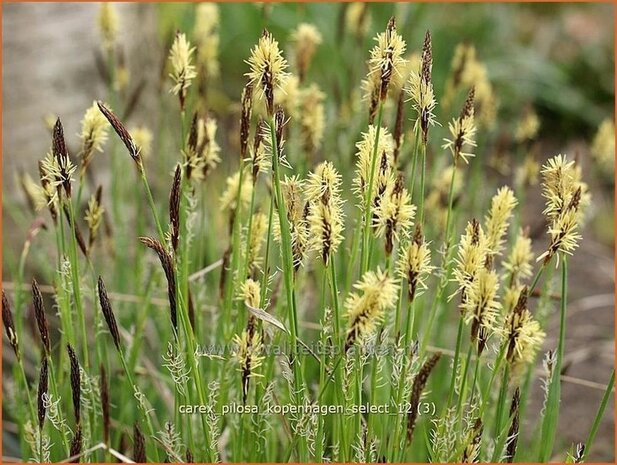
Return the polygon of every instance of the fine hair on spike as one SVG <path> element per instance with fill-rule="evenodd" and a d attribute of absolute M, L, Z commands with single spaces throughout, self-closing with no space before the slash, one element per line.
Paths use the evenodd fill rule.
<path fill-rule="evenodd" d="M 100 110 L 107 119 L 114 130 L 126 147 L 130 155 L 133 159 L 140 167 L 141 161 L 140 150 L 134 142 L 130 134 L 124 125 L 113 112 L 104 105 L 102 101 L 97 101 L 97 104 Z"/>
<path fill-rule="evenodd" d="M 40 336 L 46 355 L 49 356 L 51 352 L 50 338 L 43 300 L 43 298 L 37 282 L 33 278 L 32 285 L 33 304 L 35 313 L 35 317 Z"/>
<path fill-rule="evenodd" d="M 99 276 L 98 281 L 98 287 L 99 299 L 102 311 L 107 324 L 111 335 L 115 345 L 119 352 L 121 351 L 120 338 L 119 332 L 116 321 L 106 289 L 103 281 L 101 276 Z"/>

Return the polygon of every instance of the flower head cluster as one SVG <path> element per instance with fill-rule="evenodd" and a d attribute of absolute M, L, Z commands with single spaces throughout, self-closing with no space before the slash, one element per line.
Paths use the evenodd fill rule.
<path fill-rule="evenodd" d="M 330 256 L 335 253 L 343 238 L 342 232 L 344 227 L 342 202 L 340 190 L 341 177 L 331 162 L 326 161 L 318 165 L 313 172 L 309 174 L 306 184 L 305 191 L 309 207 L 307 219 L 311 241 L 311 248 L 319 253 L 325 265 L 328 265 Z"/>
<path fill-rule="evenodd" d="M 507 258 L 503 264 L 504 268 L 511 273 L 514 282 L 519 282 L 524 279 L 531 277 L 532 271 L 531 261 L 533 260 L 532 243 L 528 235 L 527 231 L 521 230 L 518 234 L 513 246 Z"/>
<path fill-rule="evenodd" d="M 95 195 L 92 196 L 89 200 L 85 216 L 85 220 L 89 230 L 89 246 L 91 246 L 96 238 L 102 219 L 103 219 L 104 209 L 101 204 L 101 189 L 100 186 Z"/>
<path fill-rule="evenodd" d="M 256 370 L 262 365 L 264 357 L 262 354 L 263 350 L 263 346 L 260 333 L 254 331 L 252 335 L 245 329 L 240 335 L 236 335 L 233 340 L 236 347 L 233 353 L 234 357 L 240 365 L 238 369 L 241 373 L 243 382 L 243 397 L 245 401 L 248 394 L 248 385 L 250 378 L 261 376 Z"/>
<path fill-rule="evenodd" d="M 269 31 L 264 31 L 257 44 L 253 49 L 247 62 L 251 70 L 246 75 L 254 86 L 260 90 L 259 98 L 266 100 L 267 111 L 270 118 L 274 113 L 274 89 L 282 86 L 287 78 L 288 74 L 285 70 L 288 66 L 287 62 L 284 58 L 277 42 Z"/>
<path fill-rule="evenodd" d="M 351 294 L 346 300 L 345 305 L 349 322 L 349 328 L 346 341 L 345 352 L 356 342 L 372 334 L 383 317 L 385 311 L 394 306 L 398 297 L 398 284 L 386 273 L 378 270 L 366 272 L 360 281 L 353 286 L 359 292 Z"/>
<path fill-rule="evenodd" d="M 322 44 L 322 37 L 319 31 L 314 25 L 306 23 L 301 23 L 292 33 L 292 39 L 295 45 L 295 51 L 296 65 L 298 72 L 300 82 L 303 82 L 313 56 L 318 45 Z"/>
<path fill-rule="evenodd" d="M 478 353 L 482 352 L 490 335 L 494 332 L 494 328 L 500 305 L 497 299 L 497 293 L 499 286 L 499 279 L 496 272 L 484 266 L 482 266 L 477 272 L 473 280 L 466 290 L 466 298 L 461 306 L 463 318 L 467 324 L 471 323 L 471 337 L 472 343 L 477 343 Z"/>
<path fill-rule="evenodd" d="M 546 200 L 546 207 L 543 213 L 549 223 L 548 231 L 551 241 L 547 251 L 538 258 L 546 263 L 555 255 L 559 258 L 558 252 L 570 254 L 577 248 L 578 242 L 581 237 L 578 228 L 583 218 L 583 208 L 589 201 L 587 185 L 580 180 L 581 174 L 580 170 L 574 165 L 574 161 L 568 161 L 564 155 L 558 155 L 548 160 L 541 171 L 543 179 L 542 188 L 542 194 Z"/>
<path fill-rule="evenodd" d="M 118 24 L 118 16 L 114 6 L 108 2 L 103 2 L 100 7 L 98 17 L 99 30 L 103 41 L 103 48 L 108 51 L 112 51 L 114 47 L 115 42 L 119 27 Z"/>
<path fill-rule="evenodd" d="M 238 198 L 240 179 L 240 173 L 239 171 L 226 179 L 226 188 L 220 198 L 221 210 L 225 210 L 230 209 L 233 213 L 238 208 Z M 252 183 L 251 176 L 246 174 L 243 176 L 240 197 L 240 204 L 245 207 L 249 205 L 252 194 L 253 185 Z"/>
<path fill-rule="evenodd" d="M 456 265 L 454 272 L 454 280 L 458 285 L 458 291 L 461 292 L 463 304 L 466 301 L 468 289 L 474 281 L 478 273 L 484 266 L 487 254 L 486 239 L 485 233 L 477 220 L 474 219 L 468 223 L 464 233 L 461 238 L 458 248 L 457 257 L 455 261 Z"/>
<path fill-rule="evenodd" d="M 281 182 L 282 192 L 287 213 L 287 219 L 290 230 L 293 260 L 295 270 L 299 269 L 310 245 L 309 236 L 308 217 L 310 209 L 309 202 L 303 203 L 303 197 L 304 183 L 297 175 L 291 177 L 287 177 Z M 280 223 L 277 217 L 273 223 L 273 235 L 275 240 L 279 242 L 281 241 Z"/>
<path fill-rule="evenodd" d="M 385 246 L 385 251 L 388 256 L 392 254 L 394 240 L 399 240 L 399 231 L 404 237 L 408 237 L 411 228 L 413 224 L 416 208 L 411 202 L 411 197 L 404 185 L 403 177 L 399 175 L 395 180 L 388 183 L 377 207 L 374 212 L 374 224 L 376 231 L 376 235 L 379 237 L 385 236 L 386 241 Z"/>
<path fill-rule="evenodd" d="M 430 265 L 431 261 L 431 252 L 427 244 L 424 239 L 421 226 L 416 224 L 415 232 L 412 240 L 404 249 L 399 258 L 397 269 L 400 278 L 408 280 L 408 298 L 410 303 L 418 293 L 418 290 L 426 289 L 426 279 L 435 267 Z"/>
<path fill-rule="evenodd" d="M 513 309 L 506 317 L 503 333 L 504 340 L 507 345 L 506 359 L 514 368 L 521 364 L 531 363 L 534 359 L 545 338 L 545 334 L 541 329 L 539 322 L 534 319 L 527 307 L 527 288 L 524 286 L 519 294 L 517 302 Z"/>
<path fill-rule="evenodd" d="M 214 169 L 220 161 L 220 147 L 216 141 L 217 121 L 209 116 L 204 119 L 195 115 L 193 119 L 187 142 L 186 147 L 182 152 L 184 160 L 183 164 L 187 175 L 187 179 L 195 179 L 202 180 L 206 178 L 210 171 Z"/>
<path fill-rule="evenodd" d="M 260 294 L 261 288 L 259 282 L 249 278 L 241 284 L 239 296 L 247 306 L 254 308 L 260 308 Z"/>
<path fill-rule="evenodd" d="M 363 83 L 370 104 L 369 109 L 370 121 L 372 122 L 376 112 L 378 104 L 386 99 L 391 81 L 395 87 L 400 88 L 401 82 L 404 78 L 403 69 L 406 61 L 403 57 L 406 47 L 406 43 L 396 31 L 395 17 L 391 17 L 386 27 L 386 31 L 378 34 L 375 38 L 377 43 L 371 51 L 371 55 L 368 62 L 369 70 L 367 78 Z"/>
<path fill-rule="evenodd" d="M 379 199 L 384 192 L 388 181 L 391 177 L 393 169 L 393 138 L 387 129 L 383 127 L 379 129 L 379 139 L 377 147 L 375 147 L 375 141 L 378 128 L 369 124 L 368 132 L 362 134 L 362 138 L 356 145 L 357 150 L 356 155 L 356 175 L 353 181 L 355 193 L 360 197 L 362 205 L 365 201 L 365 192 L 367 191 L 371 176 L 373 154 L 375 151 L 377 158 L 377 164 L 373 178 L 373 183 L 372 187 L 373 199 L 370 200 L 375 206 Z"/>
<path fill-rule="evenodd" d="M 196 17 L 193 36 L 196 44 L 197 50 L 196 60 L 199 67 L 209 77 L 218 76 L 219 72 L 218 52 L 219 42 L 218 28 L 219 26 L 219 12 L 217 3 L 199 3 L 196 7 L 195 13 Z"/>
<path fill-rule="evenodd" d="M 451 139 L 444 138 L 445 143 L 442 147 L 451 151 L 456 163 L 460 157 L 466 163 L 468 163 L 468 158 L 475 156 L 471 151 L 476 146 L 475 137 L 477 130 L 474 120 L 474 106 L 475 90 L 472 86 L 459 116 L 451 121 L 448 125 Z"/>
<path fill-rule="evenodd" d="M 611 119 L 605 119 L 600 125 L 594 138 L 591 147 L 591 154 L 601 167 L 606 169 L 612 175 L 615 163 L 615 122 Z"/>
<path fill-rule="evenodd" d="M 169 58 L 171 65 L 171 69 L 170 78 L 174 81 L 174 85 L 170 91 L 174 94 L 179 96 L 182 110 L 183 109 L 187 91 L 190 86 L 192 81 L 197 75 L 192 60 L 192 56 L 195 48 L 191 46 L 184 33 L 177 33 L 171 48 Z"/>
<path fill-rule="evenodd" d="M 498 190 L 497 194 L 493 196 L 489 213 L 485 218 L 485 223 L 488 253 L 492 255 L 499 255 L 503 248 L 504 239 L 503 238 L 508 228 L 513 209 L 517 205 L 517 201 L 512 190 L 506 186 Z"/>
<path fill-rule="evenodd" d="M 308 88 L 304 89 L 300 92 L 300 122 L 305 151 L 310 155 L 319 148 L 323 136 L 325 124 L 325 112 L 323 103 L 325 95 L 316 84 L 311 84 Z"/>
<path fill-rule="evenodd" d="M 83 175 L 88 166 L 95 151 L 102 151 L 102 145 L 106 142 L 108 135 L 109 124 L 106 118 L 99 110 L 95 101 L 92 106 L 87 110 L 81 122 L 81 130 L 80 137 L 82 142 L 82 146 L 80 155 L 81 159 L 81 174 Z"/>
<path fill-rule="evenodd" d="M 267 230 L 268 217 L 264 213 L 258 212 L 253 214 L 252 218 L 250 234 L 248 238 L 247 258 L 251 275 L 257 270 L 260 264 L 260 258 L 262 246 Z"/>
<path fill-rule="evenodd" d="M 434 111 L 436 103 L 431 76 L 432 76 L 432 55 L 431 36 L 428 30 L 425 36 L 420 68 L 411 72 L 407 91 L 410 96 L 413 103 L 413 107 L 417 114 L 416 124 L 419 124 L 423 138 L 423 143 L 427 144 L 429 127 L 435 124 L 435 118 Z"/>

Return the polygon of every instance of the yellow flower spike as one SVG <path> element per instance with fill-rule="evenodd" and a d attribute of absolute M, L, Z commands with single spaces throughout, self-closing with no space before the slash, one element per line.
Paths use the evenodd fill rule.
<path fill-rule="evenodd" d="M 226 179 L 226 188 L 220 198 L 221 210 L 228 210 L 235 211 L 238 205 L 238 201 L 237 197 L 240 178 L 240 173 L 239 171 Z M 243 207 L 249 206 L 253 187 L 250 174 L 244 176 L 240 201 Z"/>
<path fill-rule="evenodd" d="M 374 223 L 377 237 L 386 237 L 385 251 L 388 256 L 392 253 L 394 240 L 399 241 L 399 232 L 405 238 L 409 236 L 409 231 L 413 225 L 416 208 L 411 202 L 411 197 L 406 189 L 403 185 L 404 181 L 400 174 L 394 182 L 389 183 L 379 204 L 374 212 Z"/>
<path fill-rule="evenodd" d="M 504 268 L 511 273 L 515 281 L 531 277 L 532 273 L 532 267 L 531 262 L 533 259 L 534 255 L 532 251 L 532 242 L 525 231 L 520 231 L 511 250 L 507 258 L 503 264 Z"/>
<path fill-rule="evenodd" d="M 185 34 L 179 32 L 176 35 L 170 51 L 169 58 L 171 65 L 171 72 L 169 75 L 174 82 L 174 84 L 170 91 L 172 93 L 179 96 L 181 108 L 183 110 L 187 91 L 190 86 L 192 81 L 197 75 L 195 68 L 192 62 L 192 56 L 195 50 L 188 41 Z"/>
<path fill-rule="evenodd" d="M 475 137 L 477 130 L 474 120 L 474 109 L 475 89 L 471 88 L 460 114 L 459 117 L 453 119 L 448 125 L 451 139 L 444 138 L 445 143 L 442 147 L 450 150 L 454 158 L 455 162 L 461 157 L 466 164 L 469 158 L 476 156 L 471 152 L 476 146 Z"/>
<path fill-rule="evenodd" d="M 416 225 L 416 227 L 413 239 L 403 250 L 399 257 L 397 269 L 400 278 L 408 280 L 408 298 L 410 302 L 413 301 L 414 297 L 420 293 L 417 291 L 427 289 L 426 280 L 435 267 L 431 266 L 431 252 L 427 244 L 424 240 L 421 225 Z"/>
<path fill-rule="evenodd" d="M 374 271 L 367 271 L 362 278 L 354 287 L 358 292 L 352 293 L 346 300 L 345 304 L 349 325 L 345 348 L 345 353 L 357 341 L 361 341 L 374 332 L 377 326 L 383 318 L 385 311 L 394 307 L 398 298 L 398 284 L 386 273 L 378 269 Z"/>
<path fill-rule="evenodd" d="M 485 224 L 488 250 L 491 255 L 500 255 L 503 248 L 504 239 L 503 238 L 506 233 L 513 210 L 518 202 L 512 190 L 506 186 L 498 190 L 497 194 L 493 196 L 489 213 L 485 218 Z"/>
<path fill-rule="evenodd" d="M 308 23 L 301 23 L 292 33 L 291 37 L 293 42 L 295 43 L 295 53 L 296 65 L 298 72 L 300 82 L 303 82 L 311 61 L 316 50 L 317 46 L 321 44 L 323 40 L 321 35 L 317 28 L 313 25 Z"/>
<path fill-rule="evenodd" d="M 496 272 L 483 266 L 477 272 L 472 283 L 467 287 L 466 298 L 461 306 L 462 315 L 466 323 L 471 325 L 471 339 L 472 343 L 477 343 L 478 352 L 482 353 L 489 338 L 495 330 L 496 319 L 500 308 L 500 304 L 497 300 L 497 293 L 499 286 L 499 279 Z"/>
<path fill-rule="evenodd" d="M 274 88 L 282 88 L 289 74 L 285 71 L 289 64 L 284 58 L 277 42 L 272 35 L 265 29 L 257 44 L 253 49 L 249 58 L 246 62 L 249 66 L 250 70 L 246 75 L 255 88 L 259 90 L 258 95 L 260 99 L 265 99 L 266 103 L 268 116 L 272 117 L 274 113 Z"/>
<path fill-rule="evenodd" d="M 109 124 L 105 117 L 98 108 L 96 102 L 93 102 L 92 106 L 88 108 L 81 122 L 81 131 L 80 135 L 82 146 L 80 154 L 81 160 L 81 167 L 82 175 L 89 164 L 95 151 L 101 152 L 103 144 L 107 141 Z"/>

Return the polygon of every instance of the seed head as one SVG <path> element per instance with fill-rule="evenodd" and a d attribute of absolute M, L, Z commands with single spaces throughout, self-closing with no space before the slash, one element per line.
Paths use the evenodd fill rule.
<path fill-rule="evenodd" d="M 48 392 L 48 360 L 46 355 L 42 358 L 39 379 L 37 399 L 37 409 L 39 428 L 42 431 L 44 423 L 46 414 L 46 409 L 45 398 Z"/>
<path fill-rule="evenodd" d="M 186 95 L 187 91 L 190 86 L 193 79 L 197 76 L 194 65 L 192 63 L 192 56 L 195 48 L 191 46 L 184 33 L 177 32 L 168 57 L 171 64 L 171 72 L 169 75 L 174 83 L 170 91 L 172 93 L 179 96 L 181 109 L 184 109 Z"/>
<path fill-rule="evenodd" d="M 465 301 L 467 289 L 475 279 L 476 275 L 485 263 L 487 251 L 486 246 L 486 237 L 480 225 L 477 220 L 474 219 L 468 223 L 465 232 L 462 236 L 458 248 L 457 258 L 455 261 L 454 279 L 458 285 L 458 289 L 461 293 L 463 302 Z"/>
<path fill-rule="evenodd" d="M 245 329 L 241 335 L 234 336 L 234 343 L 236 347 L 233 354 L 240 366 L 238 370 L 242 373 L 243 399 L 243 403 L 246 403 L 248 392 L 249 381 L 251 377 L 260 376 L 256 371 L 261 365 L 264 358 L 262 354 L 263 347 L 260 333 L 256 332 L 251 336 Z"/>
<path fill-rule="evenodd" d="M 527 307 L 527 296 L 528 292 L 527 287 L 523 287 L 519 295 L 518 301 L 512 312 L 508 314 L 505 321 L 504 334 L 504 341 L 507 345 L 506 360 L 514 367 L 531 363 L 535 358 L 537 352 L 544 342 L 545 334 L 541 329 L 539 322 L 533 318 Z"/>
<path fill-rule="evenodd" d="M 143 435 L 140 430 L 138 423 L 136 421 L 133 428 L 133 458 L 136 463 L 147 463 L 146 451 L 145 446 L 145 439 Z"/>
<path fill-rule="evenodd" d="M 428 359 L 424 363 L 415 377 L 412 387 L 407 420 L 407 444 L 411 443 L 412 440 L 418 413 L 418 408 L 422 393 L 425 387 L 431 372 L 434 368 L 441 357 L 441 352 L 436 352 Z"/>
<path fill-rule="evenodd" d="M 353 181 L 355 193 L 364 201 L 370 178 L 373 153 L 375 149 L 375 143 L 377 128 L 376 126 L 370 125 L 367 132 L 362 134 L 362 138 L 356 145 L 357 150 L 356 155 L 356 175 Z M 378 144 L 376 150 L 379 162 L 379 166 L 376 167 L 376 174 L 373 180 L 373 188 L 374 198 L 372 199 L 373 205 L 379 194 L 378 184 L 384 186 L 393 169 L 393 140 L 391 135 L 387 129 L 382 127 L 380 133 Z"/>
<path fill-rule="evenodd" d="M 471 325 L 471 339 L 472 343 L 477 344 L 478 353 L 481 354 L 485 347 L 488 339 L 495 329 L 496 319 L 500 308 L 500 304 L 497 300 L 497 294 L 499 286 L 499 279 L 496 272 L 485 267 L 481 267 L 477 272 L 473 282 L 466 288 L 466 300 L 461 304 L 462 315 L 466 323 Z"/>
<path fill-rule="evenodd" d="M 2 317 L 5 330 L 7 337 L 12 348 L 16 356 L 18 361 L 20 360 L 19 347 L 17 335 L 11 310 L 10 305 L 6 296 L 4 289 L 2 291 Z"/>
<path fill-rule="evenodd" d="M 120 336 L 115 317 L 104 283 L 101 276 L 98 277 L 98 289 L 100 306 L 114 343 L 118 351 L 121 351 L 121 343 Z"/>
<path fill-rule="evenodd" d="M 75 413 L 76 424 L 79 425 L 81 417 L 80 415 L 81 395 L 80 368 L 76 353 L 71 345 L 67 343 L 67 348 L 70 364 L 70 380 L 74 413 Z"/>
<path fill-rule="evenodd" d="M 157 239 L 150 237 L 140 237 L 139 240 L 149 248 L 155 251 L 159 259 L 167 280 L 168 288 L 168 298 L 170 306 L 170 316 L 173 329 L 177 332 L 177 314 L 176 291 L 176 278 L 173 259 L 171 255 Z"/>
<path fill-rule="evenodd" d="M 35 317 L 41 340 L 46 356 L 51 355 L 50 339 L 43 298 L 37 282 L 33 278 L 32 285 L 33 304 L 35 313 Z"/>
<path fill-rule="evenodd" d="M 127 129 L 114 113 L 104 105 L 102 101 L 97 101 L 97 105 L 102 114 L 106 117 L 112 127 L 120 139 L 124 144 L 133 160 L 140 166 L 141 164 L 140 148 L 136 145 Z"/>
<path fill-rule="evenodd" d="M 176 252 L 178 247 L 180 230 L 180 203 L 181 187 L 182 173 L 181 166 L 177 164 L 175 171 L 169 198 L 169 215 L 171 227 L 171 242 L 174 252 Z"/>
<path fill-rule="evenodd" d="M 395 181 L 390 181 L 387 186 L 379 204 L 374 212 L 374 223 L 377 237 L 385 236 L 386 240 L 385 245 L 385 251 L 388 256 L 392 254 L 394 240 L 400 241 L 399 233 L 405 238 L 407 238 L 411 229 L 415 215 L 416 207 L 411 202 L 411 197 L 405 187 L 403 187 L 404 181 L 402 175 L 398 175 Z"/>
<path fill-rule="evenodd" d="M 371 55 L 369 61 L 369 69 L 368 80 L 375 87 L 375 91 L 378 91 L 379 101 L 385 101 L 391 81 L 396 81 L 396 87 L 400 87 L 400 81 L 403 76 L 402 69 L 406 61 L 403 57 L 406 47 L 405 42 L 396 30 L 395 18 L 391 17 L 386 27 L 385 32 L 379 34 L 374 38 L 377 43 L 371 51 Z"/>

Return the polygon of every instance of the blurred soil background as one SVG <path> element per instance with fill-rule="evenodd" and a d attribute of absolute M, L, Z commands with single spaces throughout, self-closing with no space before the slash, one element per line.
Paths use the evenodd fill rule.
<path fill-rule="evenodd" d="M 568 307 L 565 374 L 572 379 L 563 384 L 559 442 L 563 446 L 585 440 L 614 362 L 614 173 L 595 165 L 590 156 L 590 142 L 603 118 L 614 119 L 614 89 L 613 4 L 433 5 L 370 5 L 371 22 L 366 37 L 356 43 L 351 57 L 337 47 L 337 29 L 344 5 L 273 5 L 221 5 L 220 46 L 221 75 L 208 99 L 221 122 L 220 134 L 231 133 L 235 116 L 232 101 L 237 101 L 244 80 L 245 58 L 265 24 L 284 45 L 289 44 L 289 31 L 302 20 L 316 24 L 324 38 L 311 69 L 312 77 L 331 99 L 353 79 L 355 86 L 363 77 L 364 63 L 374 32 L 381 30 L 390 15 L 395 14 L 410 49 L 419 49 L 425 29 L 432 30 L 436 94 L 441 96 L 456 43 L 468 41 L 474 44 L 479 58 L 485 62 L 499 100 L 498 120 L 506 125 L 495 130 L 497 140 L 500 132 L 511 130 L 525 105 L 533 105 L 541 120 L 537 151 L 541 160 L 561 152 L 578 157 L 593 198 L 593 207 L 581 246 L 570 263 L 570 296 Z M 98 4 L 9 4 L 3 6 L 3 247 L 5 267 L 19 256 L 31 219 L 7 213 L 7 204 L 25 211 L 25 199 L 14 180 L 17 172 L 23 169 L 37 179 L 36 163 L 49 149 L 49 134 L 44 122 L 48 115 L 61 115 L 67 136 L 75 141 L 81 118 L 94 99 L 103 98 L 105 88 L 99 67 L 100 41 L 96 25 Z M 167 122 L 155 114 L 167 44 L 175 29 L 192 30 L 192 5 L 122 4 L 115 5 L 121 19 L 120 38 L 129 78 L 128 94 L 141 88 L 139 101 L 130 123 L 147 125 L 155 133 Z M 611 400 L 589 461 L 614 461 L 614 406 Z M 545 241 L 541 199 L 538 187 L 529 192 L 524 211 L 524 224 L 528 224 L 539 249 Z M 556 310 L 546 331 L 548 335 L 544 350 L 557 347 L 558 314 Z M 488 176 L 509 178 L 487 159 L 483 160 Z M 539 416 L 543 395 L 538 382 L 532 407 Z M 324 147 L 328 148 L 336 128 L 332 123 L 326 130 Z M 334 63 L 341 63 L 350 70 L 342 76 Z M 105 161 L 98 157 L 94 164 L 104 171 Z M 333 122 L 337 116 L 329 108 L 326 119 Z M 231 142 L 222 139 L 223 157 Z M 514 155 L 499 153 L 502 163 Z M 3 281 L 12 280 L 5 270 Z"/>

